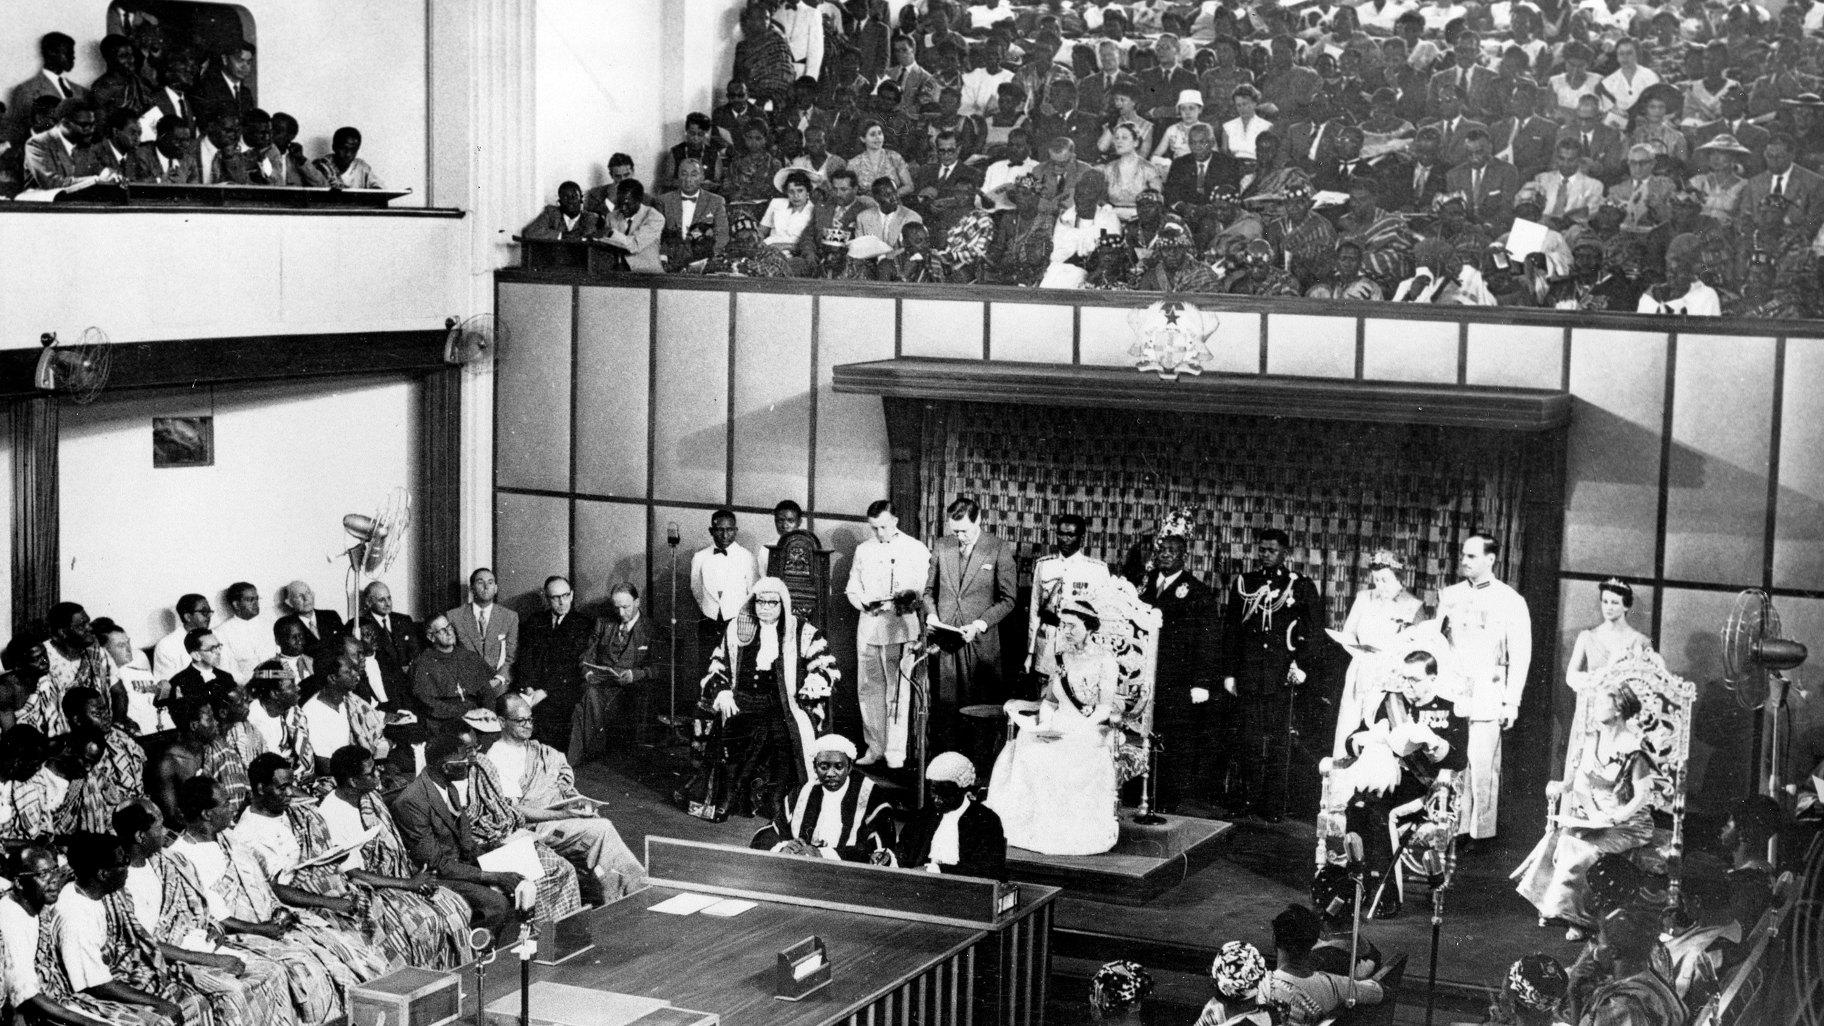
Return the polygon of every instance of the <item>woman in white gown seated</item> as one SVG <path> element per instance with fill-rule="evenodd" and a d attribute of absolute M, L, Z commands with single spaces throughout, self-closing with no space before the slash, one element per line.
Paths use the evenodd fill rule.
<path fill-rule="evenodd" d="M 1118 840 L 1115 735 L 1108 725 L 1119 715 L 1118 668 L 1114 654 L 1088 639 L 1101 625 L 1092 607 L 1080 602 L 1060 610 L 1058 641 L 1047 665 L 1036 667 L 1047 678 L 1040 703 L 1011 701 L 1006 708 L 1019 733 L 999 754 L 991 775 L 987 805 L 1001 817 L 1008 845 L 1052 855 L 1090 855 L 1109 851 Z"/>
<path fill-rule="evenodd" d="M 1654 768 L 1631 721 L 1641 711 L 1641 700 L 1625 685 L 1593 696 L 1592 716 L 1598 725 L 1576 742 L 1586 745 L 1574 779 L 1549 783 L 1548 794 L 1561 797 L 1559 814 L 1530 855 L 1513 873 L 1517 891 L 1538 909 L 1542 925 L 1555 918 L 1570 923 L 1567 939 L 1581 939 L 1595 924 L 1586 907 L 1586 874 L 1601 855 L 1625 853 L 1648 843 L 1654 835 L 1649 803 L 1652 797 Z"/>

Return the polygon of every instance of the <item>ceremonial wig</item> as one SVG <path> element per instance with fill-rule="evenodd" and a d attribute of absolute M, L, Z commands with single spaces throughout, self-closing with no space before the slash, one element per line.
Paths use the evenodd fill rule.
<path fill-rule="evenodd" d="M 1092 980 L 1089 1005 L 1102 1018 L 1119 1017 L 1145 999 L 1153 990 L 1153 980 L 1145 968 L 1135 961 L 1119 960 L 1107 963 L 1097 971 Z"/>

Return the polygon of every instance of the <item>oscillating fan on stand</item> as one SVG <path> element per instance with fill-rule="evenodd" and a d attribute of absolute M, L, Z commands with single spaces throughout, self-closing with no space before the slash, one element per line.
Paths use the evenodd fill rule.
<path fill-rule="evenodd" d="M 113 353 L 107 334 L 97 327 L 88 327 L 75 344 L 61 344 L 56 333 L 42 333 L 40 340 L 44 349 L 35 368 L 34 387 L 70 400 L 80 405 L 92 403 L 98 397 L 108 381 Z"/>
<path fill-rule="evenodd" d="M 1724 669 L 1721 683 L 1745 710 L 1767 708 L 1767 743 L 1763 745 L 1758 775 L 1771 795 L 1783 790 L 1784 763 L 1786 759 L 1787 699 L 1790 682 L 1785 672 L 1802 664 L 1809 655 L 1805 644 L 1783 637 L 1780 617 L 1768 593 L 1758 588 L 1740 592 L 1720 632 Z"/>
<path fill-rule="evenodd" d="M 396 489 L 374 515 L 348 513 L 342 519 L 342 526 L 347 535 L 355 540 L 355 544 L 330 556 L 330 562 L 346 559 L 349 567 L 347 578 L 347 602 L 349 622 L 354 623 L 359 617 L 358 600 L 365 583 L 378 578 L 390 568 L 401 550 L 411 517 L 411 497 L 404 489 Z"/>

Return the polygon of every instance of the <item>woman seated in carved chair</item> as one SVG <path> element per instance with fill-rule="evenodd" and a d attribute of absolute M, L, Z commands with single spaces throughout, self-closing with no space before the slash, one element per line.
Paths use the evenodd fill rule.
<path fill-rule="evenodd" d="M 1585 745 L 1572 778 L 1548 784 L 1548 796 L 1557 799 L 1558 807 L 1545 836 L 1510 877 L 1518 881 L 1516 890 L 1539 910 L 1541 926 L 1557 918 L 1568 922 L 1567 939 L 1581 939 L 1595 926 L 1585 907 L 1585 875 L 1592 864 L 1603 854 L 1625 853 L 1649 843 L 1654 835 L 1650 807 L 1655 794 L 1655 768 L 1632 721 L 1642 709 L 1641 700 L 1629 687 L 1623 686 L 1592 695 L 1591 716 L 1598 726 L 1573 742 Z"/>

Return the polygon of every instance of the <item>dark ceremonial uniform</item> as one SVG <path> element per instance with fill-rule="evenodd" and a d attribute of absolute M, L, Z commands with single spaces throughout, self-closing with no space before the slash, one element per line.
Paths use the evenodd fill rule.
<path fill-rule="evenodd" d="M 1168 578 L 1156 570 L 1149 573 L 1140 592 L 1140 599 L 1160 610 L 1162 618 L 1155 674 L 1153 726 L 1163 746 L 1157 783 L 1158 808 L 1173 812 L 1187 800 L 1211 801 L 1217 798 L 1226 777 L 1229 747 L 1215 743 L 1218 717 L 1232 712 L 1218 674 L 1218 605 L 1214 591 L 1185 569 Z M 1193 704 L 1191 692 L 1194 687 L 1209 690 L 1212 699 L 1202 704 Z"/>
<path fill-rule="evenodd" d="M 1321 601 L 1315 585 L 1307 578 L 1283 567 L 1249 571 L 1238 577 L 1228 591 L 1222 633 L 1223 673 L 1235 679 L 1240 715 L 1241 799 L 1264 816 L 1285 815 L 1286 769 L 1291 728 L 1287 676 L 1289 667 L 1310 649 L 1313 635 L 1323 627 Z"/>
<path fill-rule="evenodd" d="M 1387 691 L 1371 723 L 1385 723 L 1395 728 L 1403 721 L 1425 726 L 1445 742 L 1446 748 L 1439 754 L 1422 747 L 1401 758 L 1400 782 L 1385 795 L 1360 790 L 1351 798 L 1346 814 L 1347 829 L 1362 838 L 1365 867 L 1369 875 L 1365 890 L 1371 900 L 1383 877 L 1393 869 L 1394 849 L 1387 820 L 1391 810 L 1427 796 L 1442 769 L 1461 775 L 1468 763 L 1468 720 L 1457 713 L 1454 702 L 1438 694 L 1422 704 L 1401 693 Z M 1372 733 L 1372 726 L 1353 733 L 1347 742 L 1351 756 L 1359 756 L 1363 742 Z M 1421 807 L 1401 819 L 1417 821 L 1425 815 Z"/>

